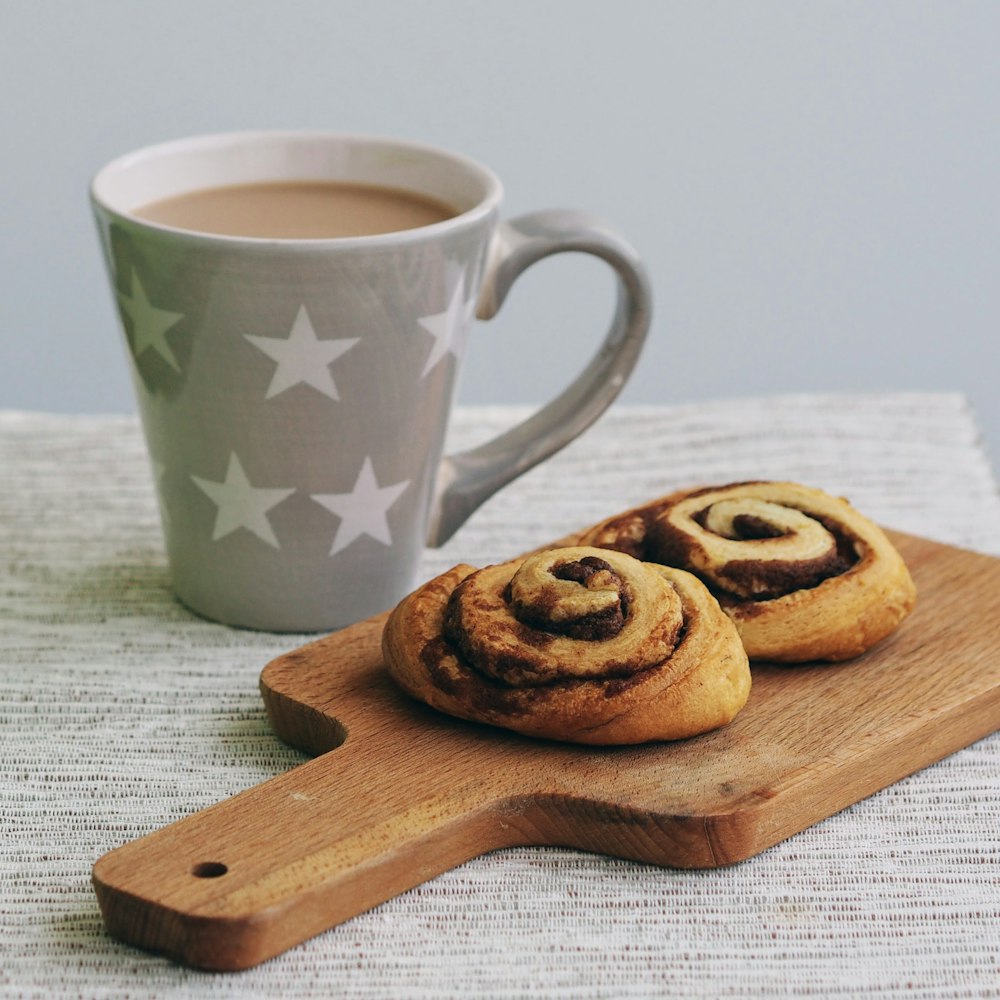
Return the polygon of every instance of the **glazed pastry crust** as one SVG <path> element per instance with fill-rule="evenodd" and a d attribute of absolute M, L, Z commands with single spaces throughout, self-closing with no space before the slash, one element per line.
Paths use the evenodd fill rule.
<path fill-rule="evenodd" d="M 480 571 L 460 564 L 416 590 L 394 609 L 383 632 L 383 654 L 390 674 L 408 694 L 447 714 L 532 736 L 573 743 L 614 745 L 686 738 L 727 724 L 745 704 L 751 687 L 748 660 L 733 625 L 704 586 L 688 573 L 664 567 L 650 567 L 617 554 L 615 571 L 630 562 L 627 590 L 629 595 L 625 626 L 613 639 L 550 633 L 543 627 L 511 621 L 509 582 L 525 562 L 523 558 Z M 475 631 L 511 655 L 491 653 L 492 662 L 475 664 L 467 656 L 478 655 L 463 636 Z M 542 553 L 547 560 L 579 561 L 591 553 L 603 557 L 613 553 L 573 548 Z M 465 611 L 455 611 L 460 600 L 466 603 Z M 649 580 L 648 603 L 642 595 Z"/>
<path fill-rule="evenodd" d="M 840 498 L 800 484 L 788 482 L 752 482 L 682 491 L 603 521 L 583 534 L 583 543 L 625 551 L 643 559 L 686 568 L 704 580 L 735 623 L 750 659 L 794 663 L 818 660 L 838 661 L 856 657 L 892 633 L 915 606 L 916 591 L 905 563 L 881 529 Z"/>

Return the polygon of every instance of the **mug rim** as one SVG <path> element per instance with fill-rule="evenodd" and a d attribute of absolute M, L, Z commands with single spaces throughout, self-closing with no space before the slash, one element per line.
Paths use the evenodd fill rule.
<path fill-rule="evenodd" d="M 198 242 L 234 246 L 275 246 L 287 248 L 324 249 L 396 245 L 442 235 L 448 231 L 476 223 L 498 208 L 503 196 L 502 184 L 494 172 L 472 158 L 429 143 L 372 134 L 315 130 L 274 130 L 263 129 L 214 132 L 172 139 L 138 148 L 110 160 L 93 175 L 89 187 L 90 200 L 95 207 L 115 218 L 143 228 Z M 174 226 L 139 217 L 127 208 L 116 207 L 108 189 L 118 174 L 164 156 L 239 144 L 296 142 L 330 142 L 399 150 L 451 162 L 479 179 L 484 185 L 485 195 L 473 206 L 444 220 L 426 225 L 388 232 L 344 237 L 264 237 L 214 233 Z"/>

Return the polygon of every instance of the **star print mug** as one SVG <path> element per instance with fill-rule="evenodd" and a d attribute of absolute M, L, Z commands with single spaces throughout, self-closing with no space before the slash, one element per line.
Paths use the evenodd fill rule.
<path fill-rule="evenodd" d="M 568 443 L 594 421 L 617 395 L 637 361 L 650 319 L 650 290 L 643 266 L 626 241 L 604 223 L 577 212 L 544 211 L 500 222 L 501 184 L 491 171 L 466 158 L 424 145 L 380 138 L 307 132 L 257 132 L 213 135 L 165 143 L 118 158 L 95 175 L 90 194 L 121 323 L 158 494 L 172 585 L 183 604 L 205 617 L 236 626 L 297 632 L 335 629 L 389 608 L 412 588 L 424 545 L 439 546 L 494 492 Z M 496 313 L 516 277 L 536 260 L 560 251 L 583 251 L 607 261 L 617 275 L 618 303 L 609 331 L 592 361 L 563 393 L 524 422 L 486 445 L 441 458 L 465 337 L 474 315 L 487 320 Z M 339 238 L 282 238 L 214 234 L 140 218 L 144 206 L 190 192 L 264 183 L 333 181 L 407 191 L 450 207 L 448 219 L 394 232 Z"/>

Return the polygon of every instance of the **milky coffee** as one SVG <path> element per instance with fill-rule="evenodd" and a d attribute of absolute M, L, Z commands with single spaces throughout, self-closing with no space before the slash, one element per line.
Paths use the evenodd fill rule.
<path fill-rule="evenodd" d="M 229 236 L 292 239 L 317 239 L 350 237 L 402 231 L 444 221 L 457 213 L 445 204 L 411 191 L 371 185 L 322 181 L 318 182 L 267 182 L 198 189 L 148 204 L 132 213 L 142 219 L 176 228 Z"/>

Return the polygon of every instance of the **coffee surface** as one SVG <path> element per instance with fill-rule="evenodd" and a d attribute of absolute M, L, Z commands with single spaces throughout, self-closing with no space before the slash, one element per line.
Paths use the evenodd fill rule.
<path fill-rule="evenodd" d="M 411 191 L 371 185 L 335 182 L 266 182 L 199 189 L 147 204 L 133 212 L 136 217 L 177 228 L 213 234 L 260 238 L 315 239 L 352 237 L 400 231 L 433 224 L 455 216 L 458 212 L 443 203 Z"/>

